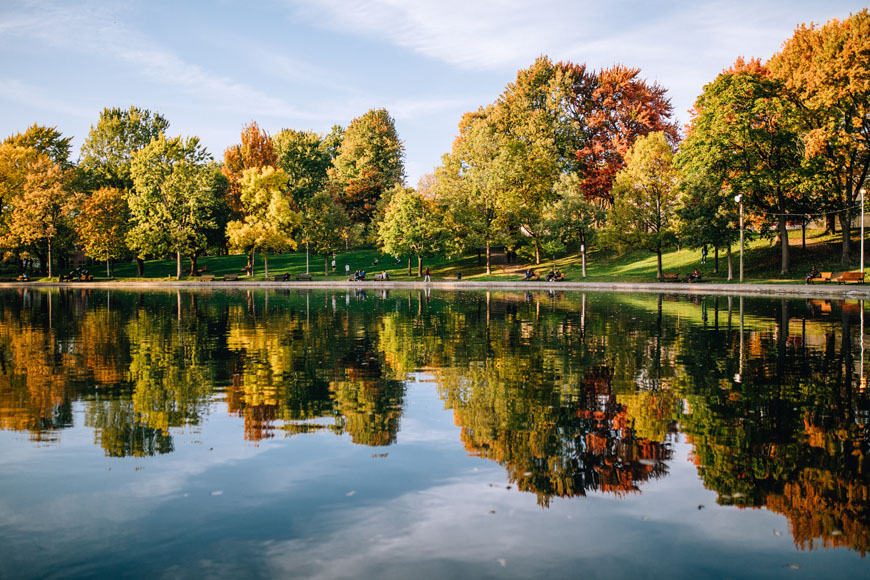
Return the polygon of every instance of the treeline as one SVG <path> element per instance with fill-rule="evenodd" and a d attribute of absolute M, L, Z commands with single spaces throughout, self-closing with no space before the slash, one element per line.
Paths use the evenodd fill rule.
<path fill-rule="evenodd" d="M 43 272 L 53 277 L 56 263 L 64 267 L 78 247 L 95 260 L 137 259 L 139 276 L 143 276 L 145 259 L 174 255 L 178 261 L 177 277 L 182 276 L 182 257 L 190 258 L 190 274 L 197 273 L 197 258 L 205 253 L 246 252 L 252 274 L 256 254 L 262 255 L 268 276 L 268 253 L 295 249 L 301 242 L 324 256 L 342 246 L 361 243 L 369 232 L 377 201 L 392 187 L 404 181 L 403 150 L 393 120 L 385 110 L 371 110 L 345 128 L 336 125 L 328 135 L 285 129 L 271 136 L 253 122 L 242 131 L 240 143 L 226 149 L 223 163 L 217 164 L 196 137 L 167 137 L 169 123 L 162 115 L 138 107 L 104 109 L 85 140 L 78 163 L 70 161 L 70 140 L 56 128 L 35 125 L 6 139 L 0 147 L 0 240 L 6 261 L 18 261 L 22 270 L 36 258 Z"/>
<path fill-rule="evenodd" d="M 425 257 L 484 250 L 491 274 L 490 248 L 501 245 L 539 264 L 542 256 L 580 251 L 585 277 L 587 249 L 592 245 L 650 250 L 658 255 L 660 279 L 662 251 L 675 244 L 726 252 L 731 277 L 731 247 L 739 237 L 738 204 L 742 204 L 748 227 L 763 236 L 778 236 L 782 250 L 781 273 L 789 271 L 788 228 L 822 218 L 832 233 L 840 220 L 843 265 L 851 260 L 851 222 L 859 210 L 870 161 L 870 17 L 866 9 L 848 18 L 799 28 L 768 61 L 741 58 L 702 89 L 683 134 L 676 125 L 665 88 L 642 78 L 638 69 L 618 65 L 595 72 L 580 64 L 538 58 L 492 103 L 462 116 L 457 137 L 440 165 L 414 188 L 404 186 L 403 145 L 387 110 L 373 110 L 326 135 L 286 129 L 271 136 L 252 122 L 218 165 L 195 138 L 167 138 L 168 122 L 161 115 L 137 108 L 104 110 L 85 141 L 78 164 L 69 160 L 69 141 L 55 128 L 35 126 L 6 140 L 0 149 L 0 240 L 7 260 L 37 258 L 50 276 L 54 255 L 69 256 L 76 244 L 97 260 L 137 259 L 141 276 L 146 258 L 176 255 L 180 278 L 183 256 L 189 256 L 191 274 L 203 252 L 246 252 L 251 273 L 257 253 L 263 257 L 268 276 L 268 254 L 292 250 L 302 244 L 325 259 L 337 250 L 359 244 L 374 245 L 395 256 L 417 257 L 418 276 Z"/>

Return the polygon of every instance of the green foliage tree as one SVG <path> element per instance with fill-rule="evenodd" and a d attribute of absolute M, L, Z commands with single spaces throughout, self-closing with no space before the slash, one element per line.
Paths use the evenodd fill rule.
<path fill-rule="evenodd" d="M 682 244 L 694 248 L 700 248 L 708 245 L 713 247 L 717 255 L 717 261 L 713 268 L 715 273 L 718 268 L 718 248 L 727 249 L 728 265 L 728 279 L 732 280 L 731 246 L 739 236 L 737 217 L 737 205 L 729 188 L 724 186 L 721 180 L 706 172 L 703 167 L 698 168 L 692 167 L 692 162 L 698 159 L 693 152 L 694 143 L 691 139 L 686 141 L 675 159 L 677 166 L 681 168 L 681 177 L 677 213 L 677 233 Z"/>
<path fill-rule="evenodd" d="M 214 210 L 217 205 L 215 172 L 211 156 L 200 144 L 197 137 L 185 139 L 179 137 L 168 139 L 162 134 L 133 155 L 131 166 L 134 188 L 128 192 L 127 199 L 130 210 L 132 226 L 127 236 L 127 242 L 141 257 L 145 254 L 164 254 L 170 251 L 175 253 L 177 261 L 177 279 L 182 275 L 182 254 L 188 255 L 191 260 L 191 269 L 195 270 L 197 257 L 207 246 L 206 231 L 215 227 Z"/>
<path fill-rule="evenodd" d="M 769 71 L 756 60 L 746 62 L 739 58 L 733 67 L 719 75 L 716 80 L 705 87 L 695 106 L 697 113 L 684 149 L 695 159 L 689 163 L 696 169 L 713 175 L 730 188 L 732 195 L 742 193 L 747 211 L 756 213 L 762 222 L 775 221 L 782 248 L 781 271 L 784 275 L 789 270 L 789 252 L 787 223 L 789 214 L 802 212 L 804 191 L 801 186 L 803 150 L 798 131 L 797 107 L 785 96 L 783 84 L 770 76 Z"/>
<path fill-rule="evenodd" d="M 143 148 L 168 129 L 169 123 L 163 116 L 145 109 L 132 106 L 128 109 L 114 108 L 104 108 L 96 125 L 91 126 L 89 133 L 82 146 L 79 167 L 85 174 L 91 188 L 108 187 L 123 189 L 133 188 L 133 178 L 131 172 L 132 155 Z"/>
<path fill-rule="evenodd" d="M 616 175 L 614 182 L 614 204 L 608 216 L 608 232 L 621 245 L 641 246 L 657 254 L 657 279 L 662 280 L 662 251 L 674 238 L 675 215 L 678 178 L 678 171 L 673 162 L 674 154 L 664 132 L 655 132 L 638 139 L 626 154 L 626 167 Z"/>
<path fill-rule="evenodd" d="M 543 215 L 545 228 L 552 248 L 557 251 L 563 251 L 572 246 L 579 246 L 581 255 L 582 277 L 586 277 L 587 245 L 595 235 L 597 228 L 602 226 L 605 218 L 605 211 L 587 199 L 583 189 L 582 179 L 574 173 L 562 175 L 555 188 L 557 199 L 544 206 Z"/>
<path fill-rule="evenodd" d="M 404 181 L 404 147 L 397 133 L 394 120 L 385 109 L 369 110 L 362 116 L 353 120 L 343 134 L 338 154 L 334 159 L 330 175 L 341 190 L 341 200 L 353 222 L 369 226 L 378 201 L 387 190 Z"/>
<path fill-rule="evenodd" d="M 499 162 L 503 151 L 501 134 L 487 117 L 488 109 L 464 115 L 460 125 L 460 134 L 454 142 L 451 153 L 444 155 L 441 166 L 436 169 L 434 189 L 435 194 L 448 211 L 446 223 L 451 245 L 458 251 L 480 248 L 485 249 L 487 275 L 491 274 L 491 247 L 508 240 L 509 216 L 504 204 L 505 194 L 504 164 Z"/>
<path fill-rule="evenodd" d="M 422 276 L 422 263 L 424 257 L 436 254 L 439 250 L 442 237 L 440 227 L 440 209 L 435 200 L 422 197 L 414 189 L 397 186 L 393 192 L 383 220 L 378 227 L 379 240 L 384 252 L 393 255 L 416 255 L 418 259 L 418 269 L 417 276 Z M 411 274 L 411 267 L 409 262 L 409 277 Z"/>
<path fill-rule="evenodd" d="M 258 168 L 254 167 L 244 171 L 240 182 L 241 188 L 240 200 L 245 217 L 241 220 L 232 220 L 227 225 L 227 234 L 231 247 L 245 251 L 253 251 L 260 250 L 264 257 L 265 276 L 269 277 L 268 264 L 268 253 L 282 251 L 295 248 L 294 233 L 300 222 L 299 213 L 293 210 L 290 199 L 284 194 L 287 184 L 287 177 L 283 170 L 272 167 Z M 251 275 L 255 274 L 252 261 Z"/>
<path fill-rule="evenodd" d="M 289 129 L 284 129 L 272 137 L 272 142 L 275 155 L 276 167 L 281 168 L 287 176 L 289 192 L 296 204 L 301 207 L 327 184 L 328 171 L 332 163 L 332 157 L 326 142 L 321 136 L 311 131 L 300 131 Z"/>
<path fill-rule="evenodd" d="M 324 275 L 329 276 L 329 256 L 343 245 L 346 231 L 351 225 L 349 217 L 341 204 L 337 203 L 333 196 L 327 190 L 321 190 L 308 200 L 304 207 L 302 224 L 301 229 L 304 241 L 313 252 L 324 256 Z"/>

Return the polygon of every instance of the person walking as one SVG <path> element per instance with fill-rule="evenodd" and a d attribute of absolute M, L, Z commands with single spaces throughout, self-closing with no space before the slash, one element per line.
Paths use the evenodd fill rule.
<path fill-rule="evenodd" d="M 701 257 L 701 262 L 702 264 L 706 264 L 707 260 L 707 248 L 706 244 L 702 246 Z"/>
<path fill-rule="evenodd" d="M 428 266 L 425 271 L 425 282 L 430 282 L 430 270 Z"/>

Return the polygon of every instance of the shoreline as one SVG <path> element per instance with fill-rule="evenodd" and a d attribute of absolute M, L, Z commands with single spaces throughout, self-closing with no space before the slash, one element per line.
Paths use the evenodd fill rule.
<path fill-rule="evenodd" d="M 213 289 L 227 290 L 238 289 L 378 289 L 391 289 L 477 290 L 560 291 L 682 294 L 691 295 L 719 295 L 849 299 L 870 299 L 870 286 L 863 284 L 814 284 L 810 285 L 786 284 L 758 284 L 672 283 L 594 282 L 494 281 L 448 280 L 438 280 L 430 282 L 390 281 L 376 281 L 353 282 L 329 281 L 312 282 L 290 281 L 179 281 L 153 281 L 44 282 L 0 282 L 1 289 L 20 289 L 24 288 L 45 289 L 65 288 L 119 290 L 156 289 L 188 289 L 192 290 Z"/>

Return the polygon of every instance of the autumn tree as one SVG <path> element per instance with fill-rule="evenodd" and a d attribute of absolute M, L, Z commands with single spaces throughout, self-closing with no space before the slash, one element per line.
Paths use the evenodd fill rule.
<path fill-rule="evenodd" d="M 626 165 L 614 178 L 614 204 L 609 214 L 608 231 L 622 245 L 641 246 L 657 254 L 657 278 L 662 281 L 662 251 L 674 238 L 675 203 L 677 194 L 678 172 L 673 162 L 673 152 L 664 132 L 657 132 L 638 139 L 625 155 Z"/>
<path fill-rule="evenodd" d="M 804 193 L 802 186 L 802 145 L 798 131 L 797 107 L 785 96 L 783 84 L 771 76 L 769 72 L 759 61 L 738 59 L 734 66 L 705 87 L 695 106 L 697 112 L 684 147 L 695 160 L 691 163 L 720 180 L 730 189 L 731 195 L 744 194 L 744 206 L 767 223 L 775 221 L 781 244 L 781 274 L 789 270 L 788 215 L 800 210 Z"/>
<path fill-rule="evenodd" d="M 241 250 L 255 252 L 260 249 L 264 259 L 265 277 L 269 277 L 268 264 L 268 253 L 282 251 L 295 248 L 294 231 L 299 226 L 300 218 L 298 212 L 294 211 L 289 198 L 284 194 L 287 184 L 287 177 L 283 170 L 272 167 L 258 168 L 245 169 L 240 180 L 240 200 L 244 219 L 230 221 L 227 225 L 227 234 L 231 247 Z M 252 261 L 251 275 L 255 274 Z"/>
<path fill-rule="evenodd" d="M 315 254 L 320 254 L 324 256 L 324 273 L 327 277 L 329 273 L 329 256 L 343 245 L 346 231 L 351 225 L 350 220 L 343 206 L 336 201 L 329 191 L 321 190 L 308 200 L 304 207 L 301 227 L 302 239 Z"/>
<path fill-rule="evenodd" d="M 68 169 L 72 166 L 69 160 L 72 137 L 63 137 L 61 132 L 55 127 L 48 127 L 34 124 L 22 133 L 17 133 L 4 139 L 5 144 L 33 149 L 38 154 L 47 156 L 54 163 L 60 165 L 62 169 Z"/>
<path fill-rule="evenodd" d="M 615 176 L 625 165 L 625 154 L 638 138 L 653 132 L 664 132 L 671 144 L 675 145 L 679 138 L 677 124 L 671 119 L 672 107 L 663 86 L 640 77 L 640 69 L 616 65 L 597 72 L 588 70 L 584 64 L 560 63 L 571 83 L 571 97 L 565 111 L 573 124 L 574 132 L 572 138 L 576 151 L 577 173 L 583 177 L 583 186 L 586 196 L 608 206 L 613 203 L 612 186 Z"/>
<path fill-rule="evenodd" d="M 228 205 L 234 217 L 239 217 L 244 214 L 241 199 L 241 180 L 245 170 L 253 168 L 276 167 L 276 157 L 272 140 L 268 133 L 260 129 L 257 122 L 253 121 L 242 130 L 241 137 L 241 143 L 230 146 L 225 150 L 222 171 L 229 181 L 228 193 Z"/>
<path fill-rule="evenodd" d="M 123 257 L 128 251 L 126 237 L 129 227 L 129 211 L 124 191 L 117 188 L 103 187 L 95 191 L 82 202 L 80 212 L 75 221 L 75 226 L 79 241 L 88 257 L 106 261 L 107 269 L 107 276 L 111 276 L 111 261 Z"/>
<path fill-rule="evenodd" d="M 143 148 L 169 128 L 169 122 L 161 115 L 142 108 L 132 106 L 128 109 L 114 108 L 104 108 L 96 125 L 91 126 L 89 133 L 82 146 L 79 167 L 85 174 L 92 188 L 111 187 L 122 189 L 129 189 L 133 187 L 133 178 L 131 172 L 132 155 Z"/>
<path fill-rule="evenodd" d="M 353 120 L 344 132 L 338 154 L 329 173 L 330 177 L 340 188 L 341 200 L 353 222 L 368 225 L 378 201 L 387 190 L 404 181 L 404 147 L 397 133 L 394 120 L 385 109 L 369 110 L 362 116 Z"/>
<path fill-rule="evenodd" d="M 133 155 L 131 166 L 134 187 L 127 195 L 132 224 L 126 241 L 139 255 L 176 253 L 178 279 L 182 273 L 182 254 L 191 258 L 191 269 L 195 270 L 196 259 L 207 245 L 206 231 L 215 227 L 214 212 L 217 202 L 215 195 L 215 175 L 211 156 L 200 144 L 197 137 L 185 139 L 179 137 L 168 139 L 162 134 L 148 145 Z"/>
<path fill-rule="evenodd" d="M 22 192 L 12 202 L 11 220 L 9 226 L 9 236 L 17 245 L 35 248 L 37 254 L 46 257 L 42 262 L 43 271 L 47 271 L 49 277 L 53 276 L 53 262 L 58 240 L 64 237 L 71 238 L 72 230 L 71 220 L 77 205 L 77 196 L 69 186 L 71 172 L 62 168 L 60 164 L 54 163 L 47 155 L 39 155 L 37 159 L 29 165 Z"/>
<path fill-rule="evenodd" d="M 839 207 L 842 229 L 842 264 L 849 262 L 852 217 L 862 189 L 866 184 L 870 167 L 870 79 L 867 55 L 870 50 L 870 12 L 865 8 L 843 20 L 834 19 L 821 26 L 801 25 L 768 64 L 774 76 L 783 83 L 784 88 L 800 100 L 799 118 L 806 156 L 823 160 L 823 171 L 831 190 L 834 204 Z"/>
<path fill-rule="evenodd" d="M 21 195 L 27 180 L 28 168 L 38 157 L 38 153 L 32 148 L 3 143 L 0 147 L 0 239 L 8 234 L 8 229 L 14 200 Z"/>

